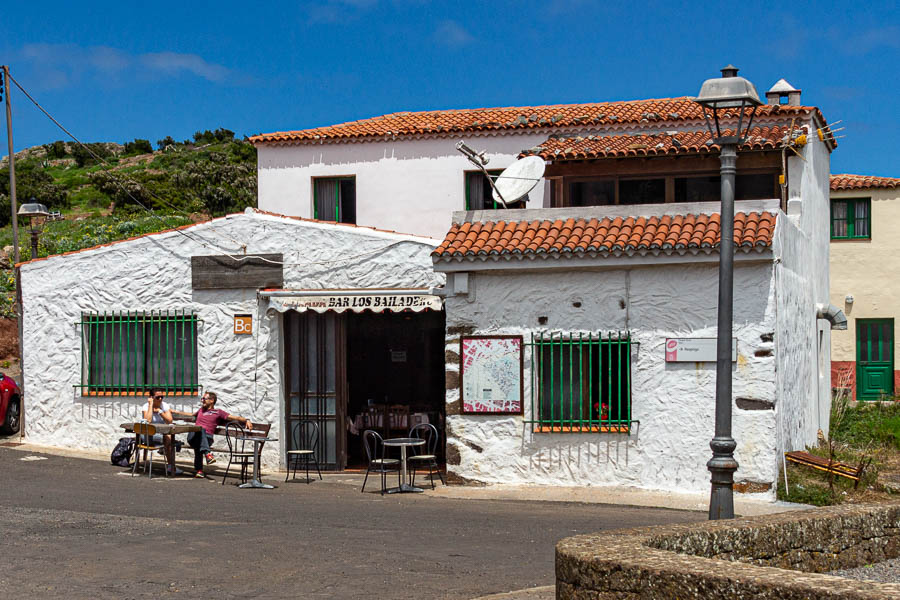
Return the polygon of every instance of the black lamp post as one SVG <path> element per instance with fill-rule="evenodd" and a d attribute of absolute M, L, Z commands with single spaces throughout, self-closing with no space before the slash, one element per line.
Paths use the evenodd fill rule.
<path fill-rule="evenodd" d="M 49 218 L 49 213 L 46 206 L 36 202 L 33 197 L 29 202 L 22 205 L 16 214 L 19 216 L 25 216 L 30 218 L 31 248 L 31 259 L 34 260 L 38 254 L 38 239 L 41 232 L 43 223 L 48 216 Z"/>
<path fill-rule="evenodd" d="M 710 520 L 734 518 L 733 492 L 734 474 L 738 467 L 734 454 L 736 443 L 732 436 L 732 371 L 733 273 L 734 239 L 734 200 L 737 148 L 750 130 L 757 106 L 762 104 L 752 83 L 737 75 L 738 68 L 729 65 L 721 70 L 722 77 L 705 81 L 695 101 L 703 107 L 704 116 L 714 144 L 720 145 L 721 207 L 720 223 L 721 233 L 719 267 L 719 278 L 715 423 L 715 434 L 710 444 L 713 454 L 707 465 L 711 475 Z M 722 130 L 719 119 L 738 119 L 735 130 Z M 742 135 L 742 126 L 750 108 L 746 131 Z"/>

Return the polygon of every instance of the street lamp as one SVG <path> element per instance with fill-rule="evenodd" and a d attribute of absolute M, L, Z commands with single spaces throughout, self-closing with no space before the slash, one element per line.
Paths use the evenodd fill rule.
<path fill-rule="evenodd" d="M 721 78 L 710 79 L 703 82 L 699 95 L 693 100 L 703 107 L 703 112 L 713 143 L 720 146 L 720 167 L 721 189 L 719 277 L 715 411 L 715 434 L 710 443 L 713 455 L 706 465 L 711 474 L 710 520 L 734 518 L 733 492 L 734 474 L 738 467 L 734 454 L 736 443 L 732 436 L 732 374 L 733 270 L 734 242 L 734 200 L 737 148 L 749 132 L 757 106 L 762 104 L 753 84 L 737 75 L 738 68 L 729 65 L 721 70 Z M 722 119 L 732 121 L 737 118 L 737 126 L 734 130 L 722 129 Z M 749 108 L 749 117 L 746 129 L 742 135 L 741 129 Z"/>
<path fill-rule="evenodd" d="M 46 218 L 50 216 L 46 206 L 36 202 L 33 197 L 28 203 L 24 203 L 17 212 L 17 216 L 25 216 L 30 218 L 31 246 L 31 259 L 34 260 L 38 254 L 38 239 L 42 230 L 42 226 Z"/>

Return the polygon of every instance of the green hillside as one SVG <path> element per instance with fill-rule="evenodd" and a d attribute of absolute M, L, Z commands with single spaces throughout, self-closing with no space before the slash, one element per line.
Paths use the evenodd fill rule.
<path fill-rule="evenodd" d="M 137 139 L 127 143 L 90 143 L 86 147 L 60 141 L 30 148 L 15 154 L 17 200 L 20 205 L 33 199 L 60 216 L 46 223 L 39 243 L 39 256 L 66 252 L 173 227 L 215 216 L 241 211 L 248 206 L 255 206 L 257 196 L 256 149 L 246 141 L 234 139 L 234 133 L 224 129 L 197 131 L 192 139 L 177 142 L 170 137 L 157 141 L 155 152 L 148 140 Z M 0 317 L 11 316 L 14 279 L 10 263 L 12 238 L 8 162 L 5 157 L 0 164 Z M 30 240 L 26 219 L 19 219 L 19 241 L 21 261 L 30 257 Z"/>

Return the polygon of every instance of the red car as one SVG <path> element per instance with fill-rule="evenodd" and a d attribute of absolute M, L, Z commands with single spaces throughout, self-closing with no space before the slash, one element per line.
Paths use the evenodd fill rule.
<path fill-rule="evenodd" d="M 14 434 L 19 431 L 20 423 L 20 416 L 22 395 L 19 387 L 12 378 L 0 373 L 0 434 Z"/>

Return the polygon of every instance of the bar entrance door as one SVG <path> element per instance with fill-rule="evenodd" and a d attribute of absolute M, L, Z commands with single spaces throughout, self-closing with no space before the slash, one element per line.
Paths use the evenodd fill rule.
<path fill-rule="evenodd" d="M 292 434 L 295 424 L 302 420 L 314 420 L 319 426 L 318 462 L 323 469 L 342 470 L 346 464 L 345 428 L 339 425 L 344 423 L 346 406 L 345 391 L 346 387 L 344 315 L 329 312 L 320 314 L 311 311 L 303 312 L 287 311 L 284 318 L 285 340 L 285 412 L 286 420 L 284 434 L 286 450 L 296 449 Z"/>

